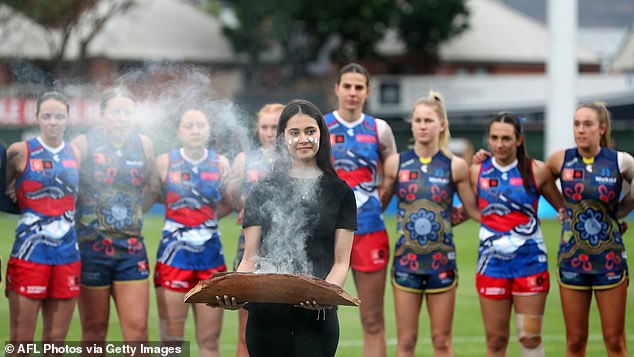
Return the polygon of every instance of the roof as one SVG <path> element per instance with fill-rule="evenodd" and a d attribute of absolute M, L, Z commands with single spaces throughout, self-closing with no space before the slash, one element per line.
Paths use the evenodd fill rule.
<path fill-rule="evenodd" d="M 122 60 L 134 60 L 157 59 L 180 60 L 199 62 L 232 62 L 235 58 L 233 50 L 229 42 L 223 35 L 220 22 L 189 2 L 177 0 L 136 0 L 136 4 L 126 12 L 111 19 L 89 45 L 88 52 L 90 57 L 103 57 Z M 69 52 L 73 57 L 77 55 L 76 49 Z"/>
<path fill-rule="evenodd" d="M 47 34 L 43 27 L 19 13 L 14 12 L 12 8 L 0 3 L 0 58 L 47 59 L 51 57 L 52 53 L 49 46 Z"/>
<path fill-rule="evenodd" d="M 135 4 L 126 11 L 111 18 L 90 43 L 88 49 L 88 57 L 105 57 L 118 60 L 160 60 L 202 62 L 235 62 L 235 55 L 230 43 L 223 35 L 219 20 L 207 14 L 189 2 L 178 0 L 135 0 Z M 51 54 L 46 41 L 46 29 L 20 15 L 13 15 L 8 27 L 9 41 L 0 41 L 0 57 L 11 57 L 35 59 L 49 59 Z M 76 59 L 79 54 L 79 39 L 76 32 L 70 38 L 65 58 L 69 60 Z M 2 11 L 13 11 L 1 5 Z M 86 29 L 78 28 L 79 34 Z"/>
<path fill-rule="evenodd" d="M 634 72 L 634 24 L 630 26 L 628 31 L 624 38 L 619 50 L 615 56 L 611 66 L 611 70 L 617 72 Z"/>
<path fill-rule="evenodd" d="M 418 98 L 427 94 L 432 89 L 443 94 L 448 112 L 464 114 L 489 113 L 499 111 L 509 111 L 518 112 L 534 110 L 543 110 L 548 101 L 549 89 L 549 77 L 543 74 L 531 75 L 499 75 L 423 76 L 398 76 L 380 75 L 372 77 L 371 84 L 374 89 L 368 99 L 369 111 L 379 116 L 401 116 L 411 111 L 411 106 Z M 634 84 L 628 75 L 579 74 L 576 87 L 576 101 L 603 100 L 613 104 L 618 104 L 634 102 Z M 381 102 L 381 92 L 386 85 L 398 88 L 398 101 L 386 104 Z"/>
<path fill-rule="evenodd" d="M 439 54 L 441 61 L 448 62 L 543 63 L 547 62 L 548 52 L 548 31 L 545 25 L 511 8 L 500 1 L 490 0 L 468 0 L 467 5 L 470 11 L 469 28 L 455 37 L 440 45 Z M 379 53 L 386 55 L 404 54 L 406 48 L 394 30 L 390 31 L 377 47 Z M 599 58 L 593 51 L 577 46 L 577 60 L 583 64 L 600 64 Z"/>

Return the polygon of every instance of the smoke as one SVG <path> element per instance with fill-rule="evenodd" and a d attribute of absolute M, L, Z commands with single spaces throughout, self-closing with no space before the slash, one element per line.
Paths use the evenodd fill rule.
<path fill-rule="evenodd" d="M 256 257 L 256 270 L 260 273 L 282 273 L 314 275 L 313 266 L 307 255 L 307 243 L 317 221 L 316 211 L 309 208 L 317 203 L 318 179 L 292 179 L 282 188 L 288 190 L 287 194 L 280 194 L 278 185 L 272 185 L 264 189 L 272 199 L 266 201 L 260 209 L 264 212 L 268 212 L 271 219 L 269 232 L 262 240 L 260 251 L 261 256 Z M 272 195 L 277 194 L 279 199 Z"/>
<path fill-rule="evenodd" d="M 255 118 L 230 100 L 218 98 L 213 94 L 211 79 L 207 73 L 194 66 L 151 66 L 142 71 L 130 71 L 116 81 L 118 85 L 128 88 L 138 96 L 137 113 L 137 130 L 151 138 L 158 153 L 176 146 L 179 142 L 175 135 L 178 120 L 186 110 L 196 109 L 206 114 L 211 126 L 210 148 L 232 159 L 238 152 L 250 150 L 249 128 L 254 126 Z M 317 217 L 311 217 L 308 208 L 316 202 L 316 179 L 292 179 L 282 188 L 291 194 L 281 194 L 278 187 L 266 187 L 269 198 L 260 209 L 269 212 L 271 219 L 271 229 L 266 237 L 262 237 L 261 254 L 256 260 L 258 272 L 302 274 L 313 275 L 313 267 L 309 260 L 307 252 L 307 240 Z M 285 140 L 281 139 L 282 148 L 275 159 L 275 164 L 277 172 L 285 172 L 290 166 L 290 157 L 286 148 Z M 161 78 L 161 83 L 147 84 L 147 78 Z"/>
<path fill-rule="evenodd" d="M 177 123 L 184 112 L 190 109 L 197 109 L 204 113 L 210 122 L 211 132 L 209 147 L 232 160 L 238 152 L 251 150 L 250 133 L 256 121 L 254 114 L 249 114 L 234 102 L 215 95 L 208 70 L 201 67 L 153 62 L 146 64 L 140 68 L 130 69 L 114 81 L 113 88 L 124 88 L 136 97 L 136 111 L 130 130 L 134 133 L 147 135 L 152 141 L 157 155 L 181 145 L 176 134 Z M 270 198 L 260 209 L 270 211 L 272 229 L 263 240 L 261 256 L 256 259 L 259 272 L 269 272 L 303 274 L 313 274 L 313 268 L 307 256 L 307 241 L 316 219 L 309 215 L 308 207 L 316 202 L 315 180 L 305 179 L 291 179 L 291 183 L 282 188 L 291 194 L 280 195 L 280 187 L 271 187 Z M 13 63 L 10 68 L 12 75 L 22 82 L 31 83 L 35 88 L 32 93 L 43 92 L 53 86 L 68 94 L 70 98 L 94 98 L 88 117 L 83 119 L 90 123 L 100 123 L 98 104 L 102 88 L 92 84 L 63 85 L 51 79 L 49 74 L 25 63 Z M 282 153 L 275 164 L 283 171 L 290 166 L 287 150 L 283 149 Z M 70 128 L 71 139 L 89 128 L 81 127 Z"/>
<path fill-rule="evenodd" d="M 250 149 L 249 133 L 254 121 L 250 115 L 233 102 L 222 98 L 217 98 L 213 92 L 211 80 L 207 71 L 194 66 L 178 65 L 151 65 L 147 68 L 139 71 L 130 71 L 117 80 L 117 85 L 128 88 L 138 96 L 136 129 L 141 133 L 148 135 L 152 139 L 157 152 L 164 152 L 180 145 L 179 141 L 176 136 L 177 123 L 184 112 L 191 109 L 195 109 L 204 113 L 209 121 L 211 129 L 210 147 L 232 159 L 238 152 Z M 148 78 L 153 78 L 152 83 L 148 83 Z"/>

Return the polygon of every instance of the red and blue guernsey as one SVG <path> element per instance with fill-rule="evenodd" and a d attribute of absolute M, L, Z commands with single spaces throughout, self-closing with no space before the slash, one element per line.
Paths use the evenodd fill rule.
<path fill-rule="evenodd" d="M 55 149 L 47 147 L 38 137 L 27 141 L 27 159 L 26 166 L 23 172 L 16 180 L 16 187 L 19 207 L 21 216 L 16 229 L 16 239 L 10 256 L 40 264 L 57 265 L 69 264 L 80 260 L 74 224 L 75 205 L 79 181 L 78 164 L 72 148 L 66 141 L 61 147 Z"/>
<path fill-rule="evenodd" d="M 397 229 L 400 235 L 396 243 L 394 258 L 394 271 L 419 274 L 431 274 L 455 270 L 456 266 L 456 256 L 450 219 L 455 188 L 451 172 L 451 159 L 441 151 L 434 155 L 429 162 L 425 162 L 412 150 L 400 153 L 400 160 L 396 186 L 396 193 L 398 201 Z"/>
<path fill-rule="evenodd" d="M 183 153 L 183 149 L 173 149 L 168 155 L 169 160 L 167 174 L 165 178 L 166 188 L 165 196 L 166 220 L 163 230 L 163 236 L 157 254 L 157 261 L 180 269 L 197 270 L 204 270 L 225 265 L 224 257 L 220 240 L 216 210 L 217 203 L 221 200 L 221 173 L 218 155 L 214 151 L 206 149 L 205 154 L 200 160 L 194 161 L 187 159 Z"/>
<path fill-rule="evenodd" d="M 598 155 L 590 160 L 584 160 L 576 148 L 566 149 L 563 165 L 560 172 L 561 184 L 567 210 L 570 220 L 563 227 L 558 257 L 559 267 L 563 270 L 587 274 L 609 274 L 613 272 L 621 272 L 627 269 L 626 254 L 619 225 L 615 215 L 621 192 L 622 179 L 619 167 L 620 155 L 617 151 L 603 147 Z"/>
<path fill-rule="evenodd" d="M 87 136 L 88 150 L 86 162 L 82 165 L 79 197 L 78 202 L 78 216 L 83 225 L 78 233 L 80 242 L 97 240 L 97 233 L 110 239 L 127 239 L 133 236 L 135 240 L 141 238 L 143 207 L 143 192 L 146 184 L 148 163 L 141 139 L 138 135 L 133 134 L 129 136 L 122 147 L 115 146 L 103 133 L 95 132 L 89 132 Z"/>
<path fill-rule="evenodd" d="M 482 163 L 478 179 L 478 205 L 481 212 L 480 239 L 478 265 L 478 273 L 495 278 L 516 278 L 535 274 L 547 271 L 547 253 L 537 213 L 538 209 L 539 194 L 531 174 L 530 191 L 526 191 L 516 160 L 510 165 L 503 167 L 497 164 L 493 157 Z"/>
<path fill-rule="evenodd" d="M 345 181 L 353 189 L 356 200 L 358 219 L 358 228 L 356 233 L 363 234 L 381 231 L 385 229 L 378 192 L 379 180 L 377 176 L 377 170 L 380 160 L 380 148 L 376 122 L 374 118 L 365 114 L 357 121 L 349 123 L 342 119 L 337 112 L 331 112 L 324 117 L 329 129 L 332 151 L 333 165 L 339 177 Z"/>

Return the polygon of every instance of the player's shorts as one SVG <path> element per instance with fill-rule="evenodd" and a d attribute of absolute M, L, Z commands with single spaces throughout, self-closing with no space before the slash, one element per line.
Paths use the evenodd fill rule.
<path fill-rule="evenodd" d="M 237 249 L 236 253 L 236 257 L 233 262 L 233 271 L 236 271 L 239 265 L 242 260 L 244 253 L 245 246 L 245 242 L 244 231 L 241 231 L 239 237 Z"/>
<path fill-rule="evenodd" d="M 387 232 L 385 230 L 376 232 L 364 234 L 355 234 L 354 237 L 350 262 L 350 265 L 353 270 L 364 272 L 373 272 L 381 270 L 387 266 L 389 259 L 389 240 Z"/>
<path fill-rule="evenodd" d="M 499 300 L 504 299 L 510 299 L 512 295 L 521 296 L 529 296 L 544 292 L 548 292 L 550 286 L 549 279 L 549 275 L 548 270 L 537 274 L 514 278 L 497 278 L 491 277 L 478 273 L 476 275 L 476 285 L 478 294 L 482 297 Z"/>
<path fill-rule="evenodd" d="M 578 290 L 601 290 L 610 289 L 618 286 L 625 282 L 629 285 L 629 281 L 628 270 L 625 270 L 617 272 L 612 272 L 605 274 L 586 274 L 558 269 L 558 279 L 561 286 L 566 288 Z"/>
<path fill-rule="evenodd" d="M 199 281 L 208 279 L 214 274 L 218 272 L 224 272 L 227 270 L 225 265 L 204 270 L 191 270 L 178 268 L 158 262 L 157 261 L 155 269 L 154 280 L 155 287 L 162 287 L 169 290 L 186 293 L 198 283 Z"/>
<path fill-rule="evenodd" d="M 82 265 L 81 274 L 81 282 L 84 287 L 93 288 L 109 287 L 115 282 L 127 282 L 140 281 L 148 279 L 150 274 L 148 260 L 145 245 L 142 238 L 112 239 L 106 238 L 99 236 L 97 240 L 81 243 L 80 248 Z"/>
<path fill-rule="evenodd" d="M 392 268 L 392 285 L 401 290 L 418 293 L 440 293 L 450 290 L 458 284 L 457 272 L 453 270 L 431 274 L 417 274 L 405 272 L 399 272 Z"/>
<path fill-rule="evenodd" d="M 6 292 L 12 290 L 23 296 L 34 299 L 44 299 L 48 298 L 63 299 L 75 298 L 80 292 L 80 282 L 81 262 L 77 261 L 72 263 L 61 265 L 55 265 L 41 264 L 17 258 L 11 257 L 7 263 Z"/>

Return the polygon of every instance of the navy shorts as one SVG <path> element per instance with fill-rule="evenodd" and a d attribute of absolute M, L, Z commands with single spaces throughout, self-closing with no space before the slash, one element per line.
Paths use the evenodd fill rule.
<path fill-rule="evenodd" d="M 433 274 L 417 274 L 405 272 L 399 272 L 392 268 L 392 282 L 395 287 L 402 290 L 418 293 L 438 293 L 448 291 L 457 285 L 457 271 L 455 270 L 440 272 Z"/>
<path fill-rule="evenodd" d="M 607 274 L 586 274 L 574 271 L 570 271 L 558 269 L 558 276 L 559 284 L 563 287 L 576 290 L 601 290 L 614 288 L 625 282 L 629 283 L 629 278 L 627 270 L 616 272 L 611 272 Z"/>
<path fill-rule="evenodd" d="M 81 282 L 83 286 L 90 287 L 104 287 L 111 286 L 113 282 L 124 282 L 147 280 L 150 275 L 149 265 L 145 245 L 143 239 L 134 237 L 119 239 L 112 239 L 101 236 L 98 236 L 97 240 L 80 243 L 80 251 L 82 264 L 81 275 Z"/>

